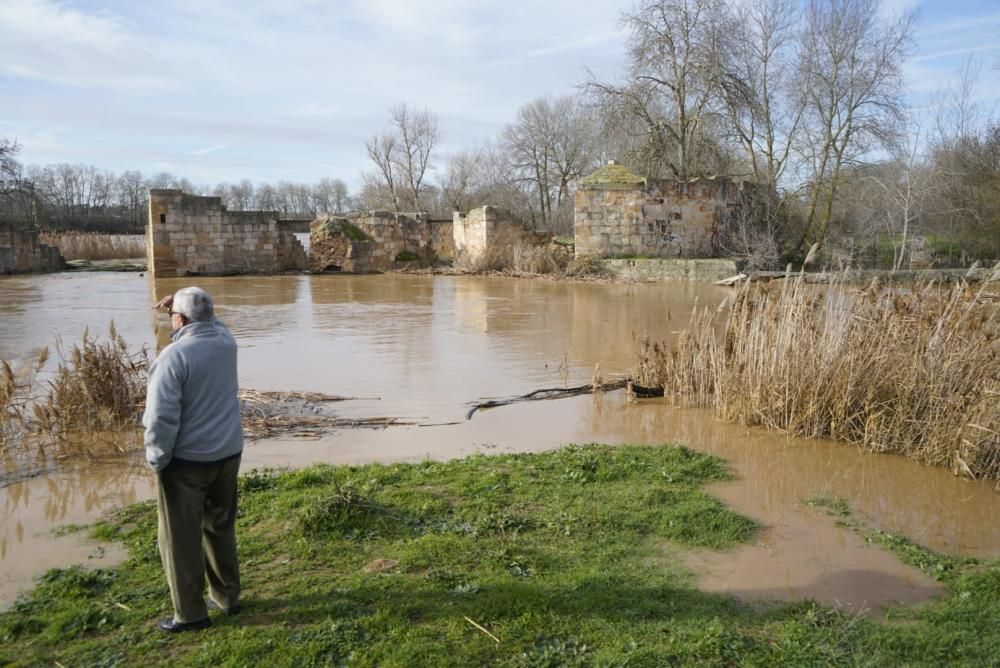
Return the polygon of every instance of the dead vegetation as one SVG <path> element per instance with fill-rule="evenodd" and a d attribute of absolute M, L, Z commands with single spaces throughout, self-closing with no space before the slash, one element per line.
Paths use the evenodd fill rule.
<path fill-rule="evenodd" d="M 6 360 L 0 360 L 0 453 L 3 463 L 0 472 L 0 482 L 44 469 L 58 461 L 116 457 L 137 452 L 142 444 L 141 417 L 144 410 L 149 356 L 145 348 L 135 350 L 129 347 L 111 323 L 107 338 L 101 340 L 85 331 L 80 342 L 66 352 L 60 343 L 55 346 L 58 362 L 54 371 L 47 369 L 50 361 L 49 347 L 43 348 L 35 359 L 16 367 Z M 392 417 L 341 417 L 328 412 L 328 404 L 351 399 L 312 392 L 266 392 L 244 389 L 239 393 L 245 438 L 250 441 L 282 434 L 299 438 L 315 438 L 334 429 L 351 428 L 380 428 L 411 423 Z"/>
<path fill-rule="evenodd" d="M 720 418 L 747 425 L 758 425 L 804 436 L 844 440 L 872 452 L 902 454 L 968 477 L 1000 480 L 1000 313 L 991 295 L 1000 279 L 1000 264 L 976 290 L 963 283 L 947 287 L 931 281 L 903 290 L 874 282 L 860 291 L 837 279 L 824 288 L 806 284 L 803 274 L 770 284 L 744 284 L 718 309 L 695 310 L 689 325 L 673 346 L 642 340 L 636 383 L 664 388 L 665 395 L 684 405 L 713 407 Z"/>
<path fill-rule="evenodd" d="M 306 392 L 270 392 L 241 389 L 239 394 L 243 423 L 244 437 L 250 441 L 280 435 L 302 438 L 318 438 L 324 433 L 340 428 L 383 428 L 388 426 L 413 424 L 393 417 L 364 417 L 348 418 L 331 415 L 326 412 L 326 404 L 350 400 L 352 398 Z"/>
<path fill-rule="evenodd" d="M 42 383 L 37 381 L 37 376 L 46 367 L 50 355 L 48 347 L 43 348 L 34 361 L 15 372 L 10 363 L 2 360 L 3 377 L 0 391 L 0 446 L 26 434 L 44 435 L 55 441 L 69 441 L 71 433 L 95 433 L 120 431 L 137 423 L 144 407 L 146 376 L 149 361 L 146 349 L 131 350 L 111 322 L 107 339 L 102 341 L 85 331 L 80 342 L 67 351 L 57 342 L 58 364 L 51 378 Z"/>
<path fill-rule="evenodd" d="M 39 239 L 41 243 L 56 247 L 65 260 L 92 260 L 132 259 L 145 257 L 145 241 L 143 235 L 123 235 L 77 232 L 40 232 Z"/>

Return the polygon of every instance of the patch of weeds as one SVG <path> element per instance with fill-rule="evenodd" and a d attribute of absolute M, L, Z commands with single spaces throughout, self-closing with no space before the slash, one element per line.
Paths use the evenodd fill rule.
<path fill-rule="evenodd" d="M 252 469 L 239 477 L 238 482 L 238 491 L 242 495 L 269 490 L 274 488 L 277 483 L 279 472 L 269 469 Z"/>
<path fill-rule="evenodd" d="M 593 658 L 587 645 L 574 639 L 554 638 L 541 636 L 536 639 L 531 647 L 503 664 L 508 668 L 586 668 L 593 665 Z"/>
<path fill-rule="evenodd" d="M 720 666 L 737 665 L 753 646 L 752 640 L 718 618 L 714 618 L 696 626 L 684 625 L 668 630 L 667 645 L 664 652 L 668 659 L 665 663 L 670 666 L 679 663 L 697 665 L 715 665 Z"/>
<path fill-rule="evenodd" d="M 465 595 L 472 595 L 478 593 L 480 590 L 480 585 L 473 583 L 461 583 L 452 588 L 451 593 L 462 596 Z"/>
<path fill-rule="evenodd" d="M 282 477 L 281 484 L 283 489 L 304 489 L 322 486 L 332 483 L 335 469 L 329 466 L 320 465 L 315 467 L 291 471 Z"/>
<path fill-rule="evenodd" d="M 806 501 L 806 505 L 826 509 L 828 513 L 839 518 L 838 524 L 858 532 L 867 542 L 878 544 L 893 553 L 905 563 L 919 569 L 931 578 L 946 583 L 953 581 L 959 574 L 975 567 L 979 561 L 972 558 L 955 557 L 934 552 L 917 544 L 909 539 L 871 526 L 863 519 L 854 514 L 844 499 L 833 497 L 815 497 Z"/>
<path fill-rule="evenodd" d="M 91 652 L 83 652 L 76 660 L 81 665 L 85 665 L 89 668 L 114 668 L 126 664 L 126 655 L 123 649 L 117 648 L 100 647 Z"/>
<path fill-rule="evenodd" d="M 851 615 L 819 606 L 813 603 L 799 605 L 800 612 L 776 628 L 772 641 L 786 665 L 841 665 L 857 663 L 849 660 L 864 636 L 864 632 L 870 629 L 869 621 L 857 615 Z M 876 660 L 863 662 L 868 665 L 885 665 Z"/>
<path fill-rule="evenodd" d="M 950 582 L 967 567 L 974 566 L 978 563 L 976 559 L 956 557 L 940 554 L 923 547 L 904 537 L 877 529 L 861 530 L 868 542 L 875 542 L 885 547 L 898 556 L 903 562 L 916 567 L 932 578 L 944 582 Z"/>
<path fill-rule="evenodd" d="M 89 528 L 85 525 L 71 524 L 65 524 L 67 525 L 62 525 L 55 528 L 49 533 L 54 536 L 65 536 L 79 533 Z"/>
<path fill-rule="evenodd" d="M 510 575 L 517 578 L 524 578 L 533 577 L 536 573 L 535 569 L 526 555 L 516 551 L 510 547 L 506 546 L 492 551 L 488 556 L 496 563 L 497 563 Z"/>
<path fill-rule="evenodd" d="M 488 513 L 476 522 L 474 535 L 499 535 L 504 536 L 515 535 L 522 531 L 532 529 L 535 523 L 529 518 L 520 516 L 502 510 Z"/>
<path fill-rule="evenodd" d="M 396 255 L 394 261 L 397 262 L 410 262 L 419 260 L 419 257 L 415 253 L 408 251 L 402 251 Z"/>
<path fill-rule="evenodd" d="M 851 509 L 843 498 L 834 497 L 816 496 L 805 501 L 807 506 L 824 509 L 828 514 L 839 517 L 847 517 L 851 515 Z"/>
<path fill-rule="evenodd" d="M 44 574 L 39 581 L 38 589 L 53 598 L 72 598 L 79 599 L 94 598 L 107 591 L 118 575 L 112 570 L 101 569 L 97 570 L 85 569 L 79 566 L 74 566 L 66 569 L 53 569 Z"/>
<path fill-rule="evenodd" d="M 580 519 L 575 515 L 564 511 L 560 511 L 553 517 L 545 522 L 545 527 L 552 530 L 557 534 L 568 537 L 574 533 L 575 528 Z"/>
<path fill-rule="evenodd" d="M 408 525 L 407 518 L 397 511 L 373 500 L 372 493 L 377 489 L 377 485 L 359 486 L 353 483 L 346 483 L 336 486 L 332 493 L 318 498 L 305 506 L 298 518 L 301 531 L 308 538 L 344 537 L 354 539 L 369 539 L 381 536 L 395 536 Z"/>
<path fill-rule="evenodd" d="M 757 523 L 750 519 L 727 511 L 719 501 L 712 497 L 699 491 L 688 492 L 668 506 L 664 506 L 661 522 L 659 526 L 663 536 L 686 545 L 720 548 L 748 540 L 758 529 Z"/>
<path fill-rule="evenodd" d="M 350 660 L 353 650 L 365 644 L 369 637 L 368 632 L 355 621 L 331 621 L 325 624 L 311 627 L 289 634 L 287 643 L 300 653 L 310 657 L 321 665 L 329 665 Z"/>

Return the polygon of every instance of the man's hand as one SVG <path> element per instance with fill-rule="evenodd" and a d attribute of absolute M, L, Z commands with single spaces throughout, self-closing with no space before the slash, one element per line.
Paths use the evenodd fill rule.
<path fill-rule="evenodd" d="M 154 307 L 154 309 L 161 310 L 165 309 L 168 310 L 171 308 L 174 298 L 172 293 L 159 301 Z"/>

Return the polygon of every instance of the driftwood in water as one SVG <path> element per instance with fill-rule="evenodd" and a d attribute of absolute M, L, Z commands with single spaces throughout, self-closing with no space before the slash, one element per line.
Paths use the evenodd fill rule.
<path fill-rule="evenodd" d="M 634 398 L 656 398 L 664 396 L 664 387 L 647 387 L 636 384 L 634 382 L 629 384 L 627 389 Z"/>
<path fill-rule="evenodd" d="M 628 378 L 605 383 L 589 384 L 567 388 L 554 388 L 540 389 L 523 395 L 502 399 L 495 399 L 473 404 L 465 417 L 468 421 L 477 410 L 502 406 L 520 402 L 557 399 L 565 398 L 593 393 L 597 391 L 604 392 L 617 390 L 626 388 L 629 382 Z"/>
<path fill-rule="evenodd" d="M 411 422 L 392 417 L 341 417 L 329 414 L 324 404 L 348 400 L 352 398 L 307 392 L 267 392 L 243 389 L 239 394 L 244 433 L 246 440 L 255 440 L 284 434 L 298 438 L 318 438 L 333 429 L 350 428 L 383 428 L 395 425 L 411 425 Z"/>

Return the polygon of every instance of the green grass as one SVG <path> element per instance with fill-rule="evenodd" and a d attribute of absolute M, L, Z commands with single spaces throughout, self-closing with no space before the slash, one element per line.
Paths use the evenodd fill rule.
<path fill-rule="evenodd" d="M 245 591 L 243 612 L 234 618 L 214 617 L 215 625 L 205 632 L 166 637 L 151 626 L 170 611 L 156 547 L 155 508 L 149 503 L 127 507 L 94 530 L 100 538 L 127 542 L 131 558 L 115 570 L 88 571 L 75 568 L 48 572 L 33 592 L 0 618 L 0 664 L 47 665 L 325 666 L 712 666 L 941 665 L 988 665 L 1000 662 L 1000 567 L 959 562 L 944 581 L 955 595 L 935 604 L 894 612 L 889 623 L 858 619 L 808 602 L 757 611 L 725 597 L 697 591 L 679 556 L 689 546 L 725 549 L 753 537 L 757 527 L 700 490 L 701 484 L 730 477 L 723 461 L 679 447 L 613 447 L 573 446 L 549 453 L 474 457 L 449 462 L 353 467 L 320 466 L 293 472 L 248 474 L 241 479 L 241 513 L 238 527 Z M 499 639 L 499 644 L 465 619 L 476 621 Z"/>

